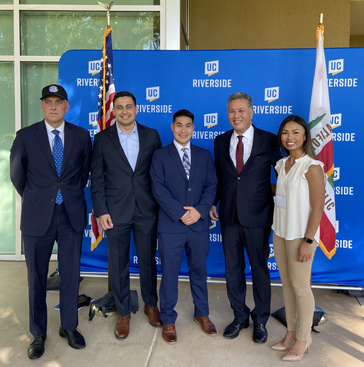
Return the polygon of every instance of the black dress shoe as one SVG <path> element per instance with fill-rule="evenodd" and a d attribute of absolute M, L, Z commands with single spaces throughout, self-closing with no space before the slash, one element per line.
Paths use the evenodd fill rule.
<path fill-rule="evenodd" d="M 223 335 L 225 338 L 232 339 L 236 338 L 239 334 L 240 330 L 244 329 L 249 327 L 249 318 L 248 320 L 244 322 L 240 322 L 236 320 L 235 320 L 230 324 L 227 326 L 225 330 Z"/>
<path fill-rule="evenodd" d="M 266 328 L 264 324 L 254 324 L 253 338 L 252 336 L 252 338 L 254 342 L 259 343 L 264 343 L 267 341 L 268 333 Z"/>
<path fill-rule="evenodd" d="M 28 357 L 31 359 L 36 359 L 40 358 L 43 354 L 45 350 L 44 345 L 44 343 L 47 337 L 48 336 L 44 335 L 43 336 L 36 338 L 34 338 L 28 347 Z"/>
<path fill-rule="evenodd" d="M 85 347 L 86 345 L 84 338 L 80 332 L 77 329 L 71 332 L 60 327 L 59 331 L 59 335 L 64 338 L 64 337 L 68 339 L 68 343 L 72 348 L 77 349 L 81 349 Z"/>

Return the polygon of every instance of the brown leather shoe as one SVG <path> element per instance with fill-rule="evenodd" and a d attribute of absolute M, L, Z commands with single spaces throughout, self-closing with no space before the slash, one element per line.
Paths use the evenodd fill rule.
<path fill-rule="evenodd" d="M 167 343 L 172 344 L 176 343 L 177 339 L 177 335 L 175 327 L 175 324 L 167 324 L 163 325 L 162 337 Z"/>
<path fill-rule="evenodd" d="M 114 333 L 116 338 L 121 340 L 126 339 L 129 334 L 130 329 L 130 325 L 129 325 L 131 317 L 130 314 L 125 316 L 120 316 L 119 314 L 118 320 L 115 327 Z"/>
<path fill-rule="evenodd" d="M 218 334 L 217 333 L 215 326 L 211 321 L 209 318 L 209 316 L 202 316 L 198 317 L 195 317 L 194 320 L 197 323 L 201 325 L 201 330 L 210 336 L 214 336 Z"/>
<path fill-rule="evenodd" d="M 157 328 L 162 326 L 163 325 L 161 321 L 159 311 L 157 307 L 158 306 L 149 306 L 145 305 L 144 308 L 144 313 L 148 316 L 149 320 L 149 322 L 152 326 Z"/>

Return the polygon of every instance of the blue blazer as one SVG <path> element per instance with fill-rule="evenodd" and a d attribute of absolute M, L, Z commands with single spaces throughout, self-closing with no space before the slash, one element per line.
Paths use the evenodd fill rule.
<path fill-rule="evenodd" d="M 84 196 L 84 188 L 88 182 L 91 156 L 91 140 L 88 131 L 65 121 L 65 128 L 64 157 L 60 177 L 58 177 L 51 150 L 44 120 L 19 130 L 13 143 L 10 156 L 10 170 L 11 180 L 16 190 L 22 198 L 21 230 L 25 235 L 41 237 L 45 234 L 49 227 L 53 214 L 57 192 L 60 188 L 71 225 L 76 232 L 83 231 L 87 224 L 86 207 Z"/>
<path fill-rule="evenodd" d="M 151 171 L 152 192 L 156 200 L 160 207 L 158 221 L 158 231 L 166 233 L 179 233 L 187 231 L 189 227 L 195 231 L 199 231 L 208 230 L 209 224 L 209 212 L 215 198 L 217 183 L 216 173 L 210 152 L 191 143 L 191 162 L 190 179 L 188 180 L 179 154 L 173 142 L 171 144 L 155 152 L 152 160 Z M 180 219 L 186 212 L 183 206 L 192 206 L 201 214 L 201 218 L 191 226 L 186 226 Z"/>
<path fill-rule="evenodd" d="M 259 129 L 254 126 L 254 133 L 253 144 L 251 154 L 239 175 L 230 156 L 230 141 L 234 130 L 230 130 L 216 137 L 214 143 L 216 172 L 218 177 L 218 185 L 217 194 L 214 205 L 220 202 L 219 215 L 221 224 L 231 225 L 234 221 L 235 213 L 237 214 L 240 224 L 246 227 L 271 227 L 273 216 L 273 195 L 271 185 L 271 169 L 282 156 L 277 140 L 277 136 L 269 132 Z"/>

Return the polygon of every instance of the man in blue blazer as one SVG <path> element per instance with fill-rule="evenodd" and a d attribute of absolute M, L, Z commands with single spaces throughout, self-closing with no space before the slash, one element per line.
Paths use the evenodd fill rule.
<path fill-rule="evenodd" d="M 44 352 L 44 343 L 47 337 L 47 320 L 46 287 L 49 262 L 55 240 L 58 245 L 58 257 L 60 278 L 60 309 L 61 325 L 59 331 L 60 337 L 66 337 L 70 346 L 76 349 L 85 348 L 85 340 L 76 328 L 78 324 L 78 297 L 80 265 L 83 231 L 87 224 L 86 207 L 84 196 L 84 188 L 88 180 L 91 155 L 91 141 L 88 131 L 65 121 L 64 117 L 69 108 L 67 94 L 63 87 L 58 85 L 49 85 L 42 89 L 41 106 L 44 116 L 44 120 L 18 131 L 11 150 L 10 161 L 10 170 L 12 183 L 22 198 L 21 229 L 24 242 L 24 251 L 28 270 L 30 331 L 34 338 L 28 348 L 29 359 L 39 358 Z"/>
<path fill-rule="evenodd" d="M 119 317 L 114 330 L 115 337 L 121 341 L 129 336 L 132 306 L 130 294 L 129 267 L 129 260 L 130 238 L 132 232 L 137 251 L 140 275 L 141 294 L 145 304 L 144 311 L 153 327 L 161 327 L 161 323 L 158 308 L 156 260 L 155 259 L 157 240 L 157 216 L 158 206 L 151 192 L 150 175 L 149 171 L 153 153 L 162 146 L 158 131 L 137 123 L 135 119 L 138 112 L 135 96 L 131 92 L 123 91 L 115 94 L 113 101 L 113 110 L 116 121 L 113 125 L 99 133 L 95 135 L 91 167 L 91 195 L 94 212 L 106 234 L 109 250 L 111 273 L 111 285 Z"/>
<path fill-rule="evenodd" d="M 211 156 L 208 151 L 190 143 L 194 127 L 194 116 L 189 110 L 179 110 L 174 114 L 171 126 L 175 141 L 154 153 L 152 162 L 151 171 L 152 192 L 160 207 L 158 219 L 159 249 L 161 258 L 162 276 L 160 291 L 160 297 L 161 319 L 163 323 L 162 336 L 167 343 L 175 343 L 177 339 L 175 324 L 177 313 L 174 309 L 178 296 L 178 276 L 184 250 L 186 250 L 190 281 L 191 291 L 195 307 L 194 316 L 194 321 L 201 325 L 202 331 L 211 336 L 216 335 L 216 328 L 209 318 L 206 259 L 209 251 L 209 212 L 215 198 L 217 181 L 215 170 Z"/>
<path fill-rule="evenodd" d="M 234 321 L 226 327 L 223 336 L 230 339 L 237 337 L 241 329 L 249 327 L 249 319 L 250 313 L 254 324 L 253 340 L 258 343 L 266 342 L 268 333 L 265 326 L 270 314 L 271 291 L 270 286 L 270 275 L 267 266 L 267 262 L 269 255 L 269 240 L 273 215 L 273 196 L 270 178 L 271 169 L 282 156 L 277 141 L 276 135 L 257 128 L 252 125 L 253 106 L 251 97 L 245 93 L 237 92 L 229 97 L 227 105 L 229 121 L 233 129 L 215 138 L 215 163 L 218 180 L 218 186 L 216 200 L 210 212 L 211 218 L 216 221 L 220 219 L 225 260 L 227 292 L 230 303 L 234 313 Z M 245 303 L 246 291 L 244 249 L 246 250 L 252 270 L 253 292 L 255 307 L 251 312 Z M 220 202 L 220 215 L 217 214 L 216 205 Z"/>

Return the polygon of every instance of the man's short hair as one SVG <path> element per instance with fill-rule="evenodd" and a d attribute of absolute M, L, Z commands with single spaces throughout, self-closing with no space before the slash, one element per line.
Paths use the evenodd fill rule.
<path fill-rule="evenodd" d="M 173 122 L 175 121 L 177 117 L 179 117 L 183 116 L 191 118 L 193 124 L 194 120 L 194 114 L 188 110 L 184 109 L 180 109 L 182 110 L 178 110 L 173 116 Z"/>
<path fill-rule="evenodd" d="M 227 107 L 228 107 L 230 102 L 236 99 L 243 99 L 247 100 L 248 104 L 248 107 L 251 112 L 253 109 L 253 105 L 252 98 L 247 94 L 243 92 L 236 92 L 228 97 Z"/>
<path fill-rule="evenodd" d="M 135 96 L 131 93 L 127 91 L 122 91 L 120 92 L 119 92 L 114 95 L 113 102 L 117 99 L 121 97 L 128 97 L 132 98 L 132 99 L 134 102 L 135 106 L 137 105 Z"/>

